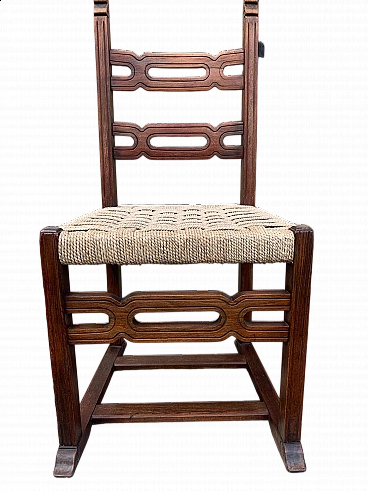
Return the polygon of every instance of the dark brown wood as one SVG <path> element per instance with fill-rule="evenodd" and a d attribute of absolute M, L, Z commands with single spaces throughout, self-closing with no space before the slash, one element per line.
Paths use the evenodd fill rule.
<path fill-rule="evenodd" d="M 235 345 L 239 353 L 240 354 L 244 355 L 247 361 L 247 368 L 260 400 L 265 403 L 270 415 L 270 420 L 277 424 L 279 420 L 280 408 L 280 401 L 278 395 L 271 382 L 262 364 L 254 347 L 251 343 L 243 343 L 236 340 Z"/>
<path fill-rule="evenodd" d="M 143 128 L 131 123 L 114 123 L 113 130 L 115 136 L 129 136 L 133 138 L 133 142 L 132 146 L 116 146 L 114 149 L 114 156 L 117 160 L 130 159 L 137 159 L 144 156 L 150 159 L 170 160 L 193 159 L 209 159 L 215 156 L 224 159 L 232 159 L 241 158 L 243 151 L 242 145 L 225 145 L 224 138 L 231 135 L 243 135 L 243 126 L 242 122 L 230 122 L 228 123 L 223 123 L 216 127 L 206 124 L 154 124 L 148 125 Z M 171 147 L 157 147 L 151 142 L 154 137 L 204 137 L 207 141 L 204 146 L 182 147 L 173 146 Z"/>
<path fill-rule="evenodd" d="M 239 292 L 246 291 L 251 291 L 253 288 L 253 264 L 245 263 L 241 263 L 243 264 L 239 264 L 238 277 L 238 288 Z M 248 312 L 245 317 L 245 320 L 249 322 L 252 321 L 252 312 Z"/>
<path fill-rule="evenodd" d="M 277 393 L 264 368 L 252 344 L 250 343 L 242 343 L 236 340 L 235 344 L 238 351 L 246 357 L 247 361 L 247 368 L 252 381 L 261 401 L 265 403 L 269 413 L 269 422 L 272 434 L 282 459 L 286 468 L 289 472 L 304 472 L 306 468 L 302 446 L 300 442 L 285 442 L 280 435 L 277 428 L 280 418 L 280 400 Z"/>
<path fill-rule="evenodd" d="M 287 265 L 286 280 L 286 287 L 291 293 L 291 310 L 285 313 L 285 320 L 290 326 L 289 340 L 283 346 L 280 398 L 281 403 L 280 418 L 278 430 L 284 442 L 300 442 L 301 433 L 303 402 L 305 371 L 309 314 L 313 248 L 313 230 L 305 225 L 294 226 L 295 244 L 294 260 L 292 264 Z"/>
<path fill-rule="evenodd" d="M 95 36 L 96 64 L 98 101 L 99 132 L 102 202 L 102 207 L 117 206 L 117 202 L 116 164 L 113 156 L 114 138 L 112 133 L 113 113 L 113 99 L 111 87 L 111 68 L 109 57 L 111 46 L 110 24 L 108 6 L 108 0 L 102 2 L 98 0 L 94 2 L 95 6 L 94 24 Z"/>
<path fill-rule="evenodd" d="M 235 401 L 233 402 L 191 402 L 169 403 L 129 404 L 106 404 L 98 405 L 93 414 L 93 424 L 110 423 L 127 423 L 150 422 L 173 422 L 196 421 L 234 421 L 257 420 L 268 420 L 268 412 L 264 403 L 259 401 Z"/>
<path fill-rule="evenodd" d="M 114 112 L 113 107 L 113 96 L 111 86 L 111 67 L 109 61 L 109 55 L 111 47 L 111 42 L 108 0 L 104 1 L 94 0 L 94 20 L 95 42 L 98 106 L 99 128 L 100 162 L 102 202 L 103 207 L 117 206 L 118 202 L 117 194 L 116 163 L 113 154 L 113 149 L 115 144 L 112 132 L 113 116 Z M 106 265 L 107 279 L 107 291 L 116 295 L 121 296 L 121 268 L 117 265 Z"/>
<path fill-rule="evenodd" d="M 253 264 L 245 263 L 241 263 L 243 264 L 239 264 L 239 269 L 238 286 L 239 292 L 246 291 L 251 291 L 253 288 Z"/>
<path fill-rule="evenodd" d="M 306 472 L 306 466 L 303 449 L 301 444 L 299 441 L 295 442 L 285 442 L 280 435 L 276 426 L 271 420 L 270 422 L 270 426 L 272 434 L 278 450 L 286 468 L 289 472 L 293 473 Z"/>
<path fill-rule="evenodd" d="M 258 1 L 244 2 L 243 46 L 244 52 L 244 89 L 243 91 L 242 118 L 244 125 L 244 135 L 242 139 L 242 144 L 244 149 L 244 153 L 241 164 L 241 184 L 240 203 L 246 205 L 255 205 L 256 177 L 257 124 L 257 97 L 258 75 Z"/>
<path fill-rule="evenodd" d="M 115 295 L 121 297 L 122 293 L 121 267 L 118 265 L 106 265 L 107 279 L 107 292 Z"/>
<path fill-rule="evenodd" d="M 126 348 L 126 343 L 123 339 L 120 346 L 109 346 L 92 380 L 81 402 L 81 419 L 83 432 L 85 432 L 91 422 L 92 415 L 96 405 L 101 403 L 107 389 L 115 368 L 115 364 L 117 359 L 122 356 Z"/>
<path fill-rule="evenodd" d="M 53 475 L 54 479 L 58 479 L 62 480 L 69 481 L 73 478 L 79 462 L 78 455 L 78 447 L 75 446 L 71 447 L 60 447 L 56 450 L 55 463 L 53 471 Z"/>
<path fill-rule="evenodd" d="M 121 269 L 121 265 L 110 265 L 106 265 L 107 288 L 107 292 L 120 297 L 122 296 L 122 286 Z M 122 340 L 119 340 L 113 343 L 116 346 L 120 346 Z"/>
<path fill-rule="evenodd" d="M 111 84 L 113 90 L 136 90 L 140 88 L 151 91 L 206 91 L 215 87 L 221 90 L 240 90 L 244 88 L 244 79 L 242 75 L 226 76 L 223 71 L 227 66 L 244 64 L 244 49 L 225 51 L 215 56 L 204 53 L 144 53 L 141 57 L 130 51 L 112 50 L 110 56 L 110 64 L 128 67 L 132 72 L 127 76 L 113 76 Z M 201 68 L 206 71 L 202 76 L 188 77 L 161 77 L 157 78 L 150 75 L 150 70 L 154 68 L 166 68 L 176 69 Z"/>
<path fill-rule="evenodd" d="M 54 477 L 72 477 L 76 469 L 89 438 L 92 426 L 92 415 L 97 404 L 100 404 L 106 391 L 112 376 L 114 369 L 114 365 L 115 359 L 123 354 L 127 344 L 123 341 L 120 346 L 109 346 L 89 386 L 82 400 L 80 407 L 81 414 L 82 434 L 77 446 L 69 447 L 59 447 L 57 454 L 54 472 Z"/>
<path fill-rule="evenodd" d="M 139 292 L 133 293 L 122 299 L 106 293 L 71 293 L 66 297 L 67 313 L 99 312 L 108 314 L 110 321 L 106 324 L 89 324 L 75 325 L 69 328 L 69 343 L 74 344 L 109 343 L 116 341 L 122 337 L 135 342 L 192 342 L 221 341 L 232 335 L 243 341 L 286 341 L 288 337 L 288 326 L 286 322 L 252 322 L 245 319 L 246 314 L 253 310 L 288 310 L 290 305 L 290 294 L 282 290 L 261 290 L 259 291 L 243 292 L 232 297 L 219 292 L 198 291 L 168 292 Z M 218 320 L 210 322 L 177 322 L 147 323 L 138 322 L 135 317 L 140 312 L 180 312 L 184 311 L 214 311 L 219 313 Z"/>
<path fill-rule="evenodd" d="M 48 331 L 51 362 L 54 386 L 56 411 L 57 415 L 60 450 L 60 459 L 55 463 L 58 468 L 65 467 L 65 456 L 64 447 L 76 447 L 80 440 L 82 432 L 79 402 L 79 397 L 75 351 L 75 347 L 68 344 L 67 331 L 72 322 L 71 315 L 65 311 L 65 297 L 69 292 L 69 282 L 68 267 L 60 264 L 58 256 L 58 240 L 61 229 L 54 227 L 47 227 L 40 232 L 40 247 Z"/>
<path fill-rule="evenodd" d="M 231 368 L 246 368 L 247 364 L 245 355 L 229 354 L 219 354 L 213 355 L 165 355 L 143 356 L 121 356 L 116 359 L 114 366 L 116 370 L 145 370 L 168 369 L 201 369 L 216 368 L 220 369 Z"/>

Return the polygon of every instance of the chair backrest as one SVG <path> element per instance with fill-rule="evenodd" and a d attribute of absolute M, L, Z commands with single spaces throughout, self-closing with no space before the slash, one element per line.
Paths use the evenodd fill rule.
<path fill-rule="evenodd" d="M 117 206 L 116 160 L 136 159 L 144 155 L 150 159 L 167 159 L 174 160 L 197 159 L 208 159 L 214 156 L 224 159 L 241 159 L 241 183 L 240 204 L 255 205 L 256 171 L 258 47 L 258 0 L 244 0 L 243 45 L 242 49 L 222 52 L 216 56 L 194 53 L 145 53 L 141 57 L 130 51 L 111 50 L 111 43 L 108 0 L 94 0 L 94 16 L 98 96 L 102 207 Z M 216 127 L 210 125 L 188 124 L 170 124 L 148 125 L 142 128 L 133 124 L 114 122 L 113 99 L 113 91 L 133 91 L 140 88 L 150 91 L 205 91 L 216 87 L 221 90 L 242 90 L 242 121 L 223 123 Z M 203 136 L 208 142 L 202 147 L 155 147 L 150 140 L 157 136 Z M 150 76 L 151 68 L 204 68 L 205 73 L 202 77 L 158 78 Z M 225 67 L 232 65 L 244 65 L 243 74 L 230 76 L 224 74 Z M 112 76 L 112 65 L 125 66 L 132 72 L 127 76 Z M 130 136 L 133 140 L 132 146 L 115 146 L 115 136 Z M 230 135 L 241 135 L 241 145 L 225 145 L 224 138 Z"/>

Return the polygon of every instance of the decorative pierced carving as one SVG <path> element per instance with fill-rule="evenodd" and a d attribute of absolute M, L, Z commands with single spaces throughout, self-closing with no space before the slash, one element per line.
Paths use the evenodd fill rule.
<path fill-rule="evenodd" d="M 136 292 L 122 299 L 107 293 L 72 293 L 66 297 L 66 308 L 68 313 L 98 312 L 107 314 L 111 320 L 106 324 L 87 324 L 70 327 L 68 331 L 68 339 L 70 344 L 112 343 L 122 337 L 135 342 L 187 342 L 220 341 L 232 336 L 242 341 L 287 341 L 289 328 L 286 322 L 253 322 L 245 320 L 246 313 L 253 311 L 287 311 L 290 307 L 290 294 L 286 291 L 254 291 L 246 292 L 230 297 L 220 292 L 195 291 L 173 292 Z M 219 315 L 218 320 L 211 322 L 185 322 L 139 323 L 135 317 L 140 312 L 173 312 L 177 311 L 216 311 Z"/>
<path fill-rule="evenodd" d="M 167 159 L 171 160 L 190 159 L 207 159 L 217 156 L 223 159 L 240 159 L 243 155 L 243 147 L 240 145 L 225 145 L 224 138 L 231 135 L 243 135 L 243 122 L 231 122 L 220 124 L 217 128 L 207 124 L 154 124 L 148 125 L 142 128 L 132 123 L 114 123 L 113 128 L 113 132 L 115 136 L 130 136 L 135 141 L 131 147 L 114 146 L 114 158 L 119 160 L 134 159 L 144 156 L 150 159 Z M 165 137 L 202 137 L 206 138 L 207 142 L 203 147 L 156 147 L 152 145 L 151 139 L 158 136 Z"/>
<path fill-rule="evenodd" d="M 224 67 L 244 64 L 244 50 L 239 50 L 224 51 L 215 56 L 204 53 L 144 53 L 141 57 L 130 51 L 111 50 L 110 61 L 112 65 L 125 66 L 131 68 L 131 75 L 125 77 L 113 75 L 111 85 L 113 90 L 123 90 L 134 91 L 141 87 L 150 91 L 160 90 L 171 91 L 205 91 L 216 87 L 222 90 L 240 90 L 244 88 L 244 75 L 236 75 L 230 76 L 224 75 Z M 207 71 L 203 76 L 191 77 L 154 78 L 148 72 L 153 68 L 203 68 Z"/>

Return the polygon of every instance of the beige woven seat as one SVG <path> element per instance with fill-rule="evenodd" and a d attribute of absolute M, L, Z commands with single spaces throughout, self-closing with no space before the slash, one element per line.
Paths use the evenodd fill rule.
<path fill-rule="evenodd" d="M 294 245 L 294 234 L 290 229 L 294 224 L 255 207 L 242 205 L 132 205 L 104 208 L 93 212 L 63 225 L 59 241 L 59 257 L 62 264 L 117 264 L 121 265 L 144 264 L 235 263 L 262 263 L 289 262 L 293 261 Z"/>

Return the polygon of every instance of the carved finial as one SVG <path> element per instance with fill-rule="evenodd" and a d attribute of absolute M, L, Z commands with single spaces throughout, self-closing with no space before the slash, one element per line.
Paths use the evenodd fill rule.
<path fill-rule="evenodd" d="M 109 1 L 107 0 L 94 0 L 94 15 L 97 16 L 105 15 L 105 16 L 109 15 Z"/>
<path fill-rule="evenodd" d="M 243 15 L 259 15 L 259 0 L 243 0 Z"/>

